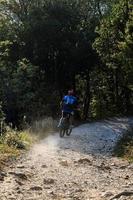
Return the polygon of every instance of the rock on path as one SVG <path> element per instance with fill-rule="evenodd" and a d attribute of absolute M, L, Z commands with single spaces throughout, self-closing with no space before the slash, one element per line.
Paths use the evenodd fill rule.
<path fill-rule="evenodd" d="M 133 124 L 133 119 L 124 118 L 120 119 L 115 118 L 114 120 L 108 120 L 108 121 L 85 124 L 75 128 L 74 129 L 70 137 L 59 138 L 58 133 L 50 136 L 33 146 L 26 156 L 26 157 L 19 160 L 12 166 L 2 173 L 0 181 L 0 199 L 3 200 L 108 200 L 117 194 L 124 191 L 133 191 L 133 165 L 124 160 L 112 157 L 111 152 L 117 140 L 127 128 Z M 124 200 L 124 199 L 133 200 L 133 196 L 120 196 L 119 199 Z"/>

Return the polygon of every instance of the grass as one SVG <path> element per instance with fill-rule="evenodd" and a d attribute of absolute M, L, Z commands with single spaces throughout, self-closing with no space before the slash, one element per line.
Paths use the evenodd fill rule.
<path fill-rule="evenodd" d="M 114 150 L 114 155 L 118 156 L 119 157 L 123 158 L 129 161 L 129 162 L 133 162 L 133 129 L 132 129 L 130 130 L 129 130 L 124 134 L 122 138 L 120 138 L 120 139 L 116 145 L 115 149 Z"/>
<path fill-rule="evenodd" d="M 51 118 L 47 118 L 40 120 L 33 123 L 30 129 L 30 132 L 29 130 L 19 131 L 12 129 L 11 128 L 7 126 L 4 134 L 0 136 L 0 168 L 4 165 L 6 165 L 7 161 L 11 158 L 15 158 L 21 154 L 26 150 L 28 150 L 33 143 L 38 141 L 40 139 L 46 137 L 49 133 L 50 132 L 54 130 L 56 126 L 56 121 L 55 121 Z"/>
<path fill-rule="evenodd" d="M 48 118 L 42 118 L 44 119 L 37 120 L 33 122 L 32 121 L 31 129 L 30 129 L 32 133 L 33 133 L 39 137 L 41 139 L 48 136 L 50 134 L 57 131 L 57 127 L 58 121 L 55 120 L 50 117 L 46 117 Z"/>
<path fill-rule="evenodd" d="M 22 131 L 18 132 L 17 130 L 14 130 L 8 127 L 6 132 L 5 132 L 3 136 L 0 136 L 0 168 L 1 168 L 6 165 L 7 161 L 11 158 L 15 158 L 20 155 L 20 154 L 26 150 L 28 150 L 31 145 L 36 141 L 35 136 L 31 135 L 29 132 L 30 131 Z"/>

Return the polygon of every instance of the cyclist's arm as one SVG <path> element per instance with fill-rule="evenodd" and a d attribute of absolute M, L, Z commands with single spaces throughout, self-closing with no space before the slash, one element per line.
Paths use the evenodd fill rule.
<path fill-rule="evenodd" d="M 60 103 L 60 107 L 62 110 L 63 105 L 65 101 L 65 97 L 64 96 Z"/>

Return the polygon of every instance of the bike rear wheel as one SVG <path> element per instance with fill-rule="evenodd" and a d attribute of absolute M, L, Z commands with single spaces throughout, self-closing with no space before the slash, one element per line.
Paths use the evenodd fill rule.
<path fill-rule="evenodd" d="M 66 130 L 66 135 L 69 136 L 70 136 L 71 132 L 72 132 L 72 128 L 70 128 Z"/>

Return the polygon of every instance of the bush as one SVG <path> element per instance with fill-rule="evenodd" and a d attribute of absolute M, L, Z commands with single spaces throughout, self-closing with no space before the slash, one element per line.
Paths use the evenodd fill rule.
<path fill-rule="evenodd" d="M 9 147 L 13 147 L 21 149 L 26 149 L 32 142 L 32 138 L 29 134 L 29 133 L 25 131 L 23 132 L 19 132 L 16 130 L 14 130 L 8 127 L 6 132 L 4 136 L 3 137 L 3 143 L 9 146 Z"/>
<path fill-rule="evenodd" d="M 124 134 L 122 138 L 120 138 L 120 139 L 116 145 L 115 149 L 114 150 L 114 154 L 118 156 L 118 157 L 122 157 L 127 159 L 128 160 L 133 162 L 133 129 L 129 130 L 128 129 L 127 133 Z"/>

